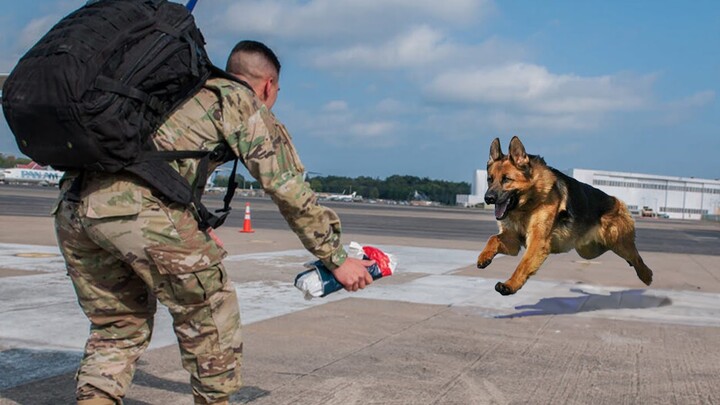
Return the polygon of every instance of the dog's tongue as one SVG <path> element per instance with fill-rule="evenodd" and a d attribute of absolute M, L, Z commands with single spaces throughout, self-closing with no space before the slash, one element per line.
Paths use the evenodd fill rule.
<path fill-rule="evenodd" d="M 502 219 L 505 213 L 509 203 L 510 199 L 506 199 L 503 203 L 496 203 L 495 206 L 495 215 L 498 220 Z"/>

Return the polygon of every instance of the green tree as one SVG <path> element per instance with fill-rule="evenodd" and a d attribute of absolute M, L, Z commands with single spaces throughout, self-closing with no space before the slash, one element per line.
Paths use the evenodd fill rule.
<path fill-rule="evenodd" d="M 321 180 L 316 178 L 313 178 L 309 180 L 310 188 L 316 192 L 323 192 L 323 184 Z"/>
<path fill-rule="evenodd" d="M 26 158 L 18 158 L 12 155 L 7 155 L 0 153 L 0 167 L 5 168 L 12 168 L 19 164 L 28 164 L 33 160 Z"/>
<path fill-rule="evenodd" d="M 371 188 L 370 188 L 367 194 L 368 197 L 372 199 L 378 199 L 380 195 L 380 193 L 377 187 L 373 187 Z"/>
<path fill-rule="evenodd" d="M 214 180 L 214 186 L 217 187 L 227 187 L 229 182 L 229 176 L 225 176 L 217 175 Z"/>
<path fill-rule="evenodd" d="M 413 176 L 393 175 L 384 180 L 363 176 L 356 178 L 334 176 L 314 177 L 310 180 L 311 187 L 317 192 L 348 193 L 355 191 L 366 198 L 377 199 L 397 200 L 399 201 L 411 199 L 416 191 L 428 197 L 429 200 L 449 205 L 455 205 L 456 194 L 470 194 L 470 184 L 465 182 L 452 182 L 440 180 L 432 180 L 428 178 L 420 178 Z"/>

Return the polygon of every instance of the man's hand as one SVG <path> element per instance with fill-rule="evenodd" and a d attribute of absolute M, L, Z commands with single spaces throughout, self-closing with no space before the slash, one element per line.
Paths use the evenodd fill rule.
<path fill-rule="evenodd" d="M 376 263 L 372 260 L 362 260 L 348 257 L 342 265 L 334 270 L 331 271 L 333 275 L 344 288 L 348 291 L 357 291 L 358 289 L 362 289 L 373 282 L 372 277 L 366 268 Z"/>

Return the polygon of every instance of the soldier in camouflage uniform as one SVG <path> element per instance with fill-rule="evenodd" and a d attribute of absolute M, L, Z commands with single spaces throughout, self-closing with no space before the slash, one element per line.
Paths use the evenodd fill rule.
<path fill-rule="evenodd" d="M 190 374 L 195 404 L 227 404 L 229 396 L 241 387 L 240 369 L 242 357 L 239 308 L 235 290 L 221 262 L 226 253 L 211 235 L 199 230 L 195 209 L 170 202 L 137 177 L 127 174 L 85 173 L 78 201 L 66 197 L 74 176 L 70 172 L 61 186 L 61 195 L 55 213 L 57 238 L 82 309 L 91 322 L 90 334 L 77 375 L 77 401 L 84 405 L 120 404 L 132 380 L 136 362 L 150 342 L 157 299 L 169 308 L 180 348 L 183 366 Z M 366 269 L 372 262 L 348 258 L 340 240 L 341 230 L 339 218 L 333 211 L 318 205 L 315 194 L 303 179 L 303 168 L 288 133 L 270 111 L 277 97 L 280 65 L 272 51 L 259 42 L 243 41 L 236 46 L 228 61 L 228 70 L 251 85 L 252 90 L 237 82 L 213 78 L 165 122 L 154 137 L 159 150 L 212 150 L 222 142 L 227 143 L 278 206 L 291 228 L 309 251 L 325 263 L 347 290 L 356 291 L 373 282 Z M 173 162 L 174 168 L 192 184 L 197 175 L 198 160 L 187 159 Z"/>

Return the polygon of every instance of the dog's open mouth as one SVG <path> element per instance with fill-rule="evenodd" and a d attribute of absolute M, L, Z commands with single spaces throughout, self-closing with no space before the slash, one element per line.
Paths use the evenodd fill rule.
<path fill-rule="evenodd" d="M 516 195 L 517 194 L 513 193 L 508 196 L 504 200 L 496 202 L 495 207 L 495 215 L 497 220 L 501 220 L 507 217 L 510 211 L 516 207 L 518 200 Z"/>

